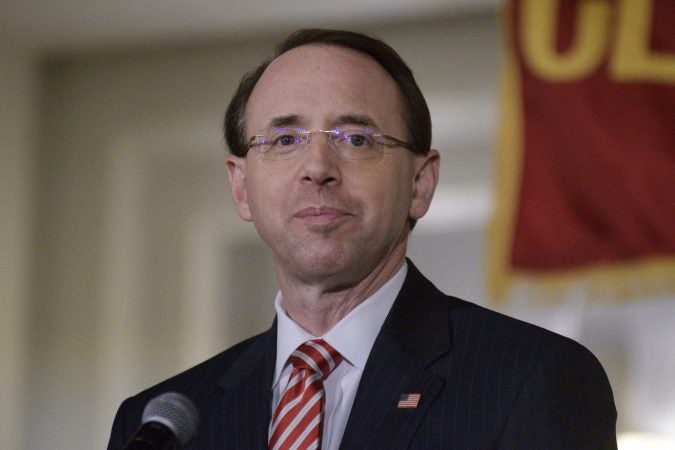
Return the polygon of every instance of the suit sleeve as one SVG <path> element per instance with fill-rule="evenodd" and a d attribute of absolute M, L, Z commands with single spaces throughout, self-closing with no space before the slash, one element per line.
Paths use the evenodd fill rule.
<path fill-rule="evenodd" d="M 498 448 L 502 450 L 521 449 L 574 450 L 617 450 L 615 425 L 617 415 L 610 385 L 604 370 L 594 355 L 582 346 L 565 338 L 560 344 L 549 349 L 546 356 L 533 365 L 513 404 Z"/>

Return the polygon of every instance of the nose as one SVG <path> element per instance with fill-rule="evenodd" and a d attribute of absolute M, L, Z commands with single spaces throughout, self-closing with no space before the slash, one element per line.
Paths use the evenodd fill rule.
<path fill-rule="evenodd" d="M 301 177 L 303 182 L 319 185 L 335 185 L 341 183 L 341 174 L 339 162 L 339 157 L 333 149 L 329 139 L 328 133 L 322 132 L 316 132 L 311 134 L 307 143 L 308 148 L 303 156 Z"/>

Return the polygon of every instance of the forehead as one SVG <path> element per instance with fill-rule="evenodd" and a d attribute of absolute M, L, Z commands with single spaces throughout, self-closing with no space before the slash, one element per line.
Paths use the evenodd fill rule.
<path fill-rule="evenodd" d="M 394 132 L 403 126 L 401 95 L 395 82 L 379 63 L 367 55 L 350 49 L 324 44 L 311 44 L 292 49 L 275 59 L 267 68 L 256 85 L 247 104 L 246 124 L 247 130 L 258 130 L 265 127 L 276 117 L 299 116 L 300 125 L 313 126 L 327 126 L 338 117 L 351 114 L 370 117 L 383 130 Z"/>

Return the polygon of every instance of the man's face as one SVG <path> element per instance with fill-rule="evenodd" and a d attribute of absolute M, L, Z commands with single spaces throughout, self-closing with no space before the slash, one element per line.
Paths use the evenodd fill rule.
<path fill-rule="evenodd" d="M 402 147 L 394 147 L 372 162 L 343 160 L 330 148 L 326 134 L 312 135 L 308 149 L 293 159 L 273 161 L 263 159 L 253 147 L 245 158 L 230 156 L 227 164 L 234 201 L 241 219 L 253 221 L 260 236 L 271 247 L 279 276 L 307 283 L 332 282 L 345 288 L 361 279 L 391 258 L 403 258 L 408 230 L 407 220 L 420 218 L 427 210 L 437 180 L 438 154 L 434 150 L 427 156 L 416 155 Z M 400 94 L 393 80 L 379 64 L 363 54 L 336 46 L 305 45 L 283 54 L 271 63 L 255 87 L 247 105 L 246 137 L 262 133 L 270 124 L 280 122 L 310 130 L 329 130 L 346 124 L 347 117 L 366 119 L 383 133 L 405 140 L 409 140 L 404 122 Z"/>

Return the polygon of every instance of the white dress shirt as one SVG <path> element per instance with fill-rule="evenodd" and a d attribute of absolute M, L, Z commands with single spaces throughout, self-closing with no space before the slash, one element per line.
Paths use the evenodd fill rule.
<path fill-rule="evenodd" d="M 322 338 L 342 355 L 343 361 L 324 381 L 325 395 L 325 410 L 323 427 L 322 450 L 338 450 L 365 365 L 378 333 L 402 286 L 407 272 L 407 266 L 405 262 L 394 276 L 372 295 L 362 302 L 323 336 L 314 336 L 299 326 L 286 314 L 281 293 L 277 294 L 275 301 L 277 317 L 277 339 L 276 362 L 272 393 L 272 414 L 288 382 L 292 368 L 289 358 L 292 352 L 303 343 L 309 340 Z"/>

